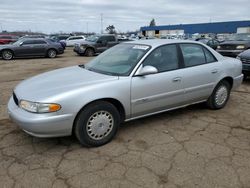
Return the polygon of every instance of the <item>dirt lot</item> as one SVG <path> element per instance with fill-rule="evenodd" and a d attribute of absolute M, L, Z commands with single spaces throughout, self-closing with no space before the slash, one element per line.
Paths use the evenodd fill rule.
<path fill-rule="evenodd" d="M 117 136 L 111 143 L 99 148 L 85 148 L 80 146 L 74 137 L 46 139 L 40 139 L 29 136 L 8 119 L 6 111 L 6 105 L 14 87 L 22 80 L 39 73 L 58 68 L 87 62 L 90 58 L 76 56 L 70 49 L 66 53 L 55 59 L 42 58 L 13 60 L 8 62 L 0 60 L 0 177 L 1 187 L 56 187 L 60 188 L 67 187 L 122 187 L 126 188 L 139 187 L 167 187 L 171 188 L 178 187 L 196 187 L 203 188 L 222 187 L 227 188 L 250 187 L 250 80 L 245 82 L 237 91 L 232 93 L 228 104 L 223 110 L 215 111 L 207 109 L 202 105 L 198 105 L 138 120 L 124 124 L 121 128 Z"/>

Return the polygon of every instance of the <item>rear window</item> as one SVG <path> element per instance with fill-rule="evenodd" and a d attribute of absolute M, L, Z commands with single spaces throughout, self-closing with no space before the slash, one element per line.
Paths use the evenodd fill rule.
<path fill-rule="evenodd" d="M 204 64 L 206 63 L 206 59 L 204 55 L 203 49 L 202 49 L 203 47 L 199 45 L 193 44 L 182 44 L 180 45 L 182 52 L 183 56 L 185 65 L 186 67 L 190 67 Z"/>

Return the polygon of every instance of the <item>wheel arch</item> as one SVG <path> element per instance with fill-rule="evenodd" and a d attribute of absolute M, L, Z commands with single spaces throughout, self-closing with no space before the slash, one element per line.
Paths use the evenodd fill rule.
<path fill-rule="evenodd" d="M 76 120 L 80 113 L 86 108 L 93 103 L 100 101 L 103 101 L 108 102 L 114 105 L 118 111 L 120 115 L 121 121 L 122 122 L 124 121 L 126 116 L 125 113 L 125 109 L 122 103 L 118 100 L 114 98 L 101 98 L 99 99 L 98 99 L 91 101 L 83 106 L 78 112 L 74 119 L 73 124 L 72 130 L 72 134 L 74 133 L 75 125 L 76 124 Z"/>
<path fill-rule="evenodd" d="M 226 77 L 225 77 L 218 82 L 217 84 L 223 81 L 227 81 L 230 85 L 231 89 L 230 87 L 231 90 L 233 86 L 233 78 L 229 76 L 228 76 Z"/>
<path fill-rule="evenodd" d="M 46 54 L 48 54 L 48 51 L 51 50 L 55 50 L 57 54 L 58 52 L 59 51 L 55 48 L 53 47 L 51 47 L 47 49 Z"/>
<path fill-rule="evenodd" d="M 14 58 L 15 54 L 14 50 L 10 49 L 11 48 L 7 48 L 5 49 L 0 50 L 0 55 L 2 58 L 2 52 L 6 50 L 8 50 L 12 52 Z"/>
<path fill-rule="evenodd" d="M 87 49 L 91 49 L 95 52 L 93 53 L 96 53 L 96 51 L 94 47 L 89 45 L 87 45 L 86 48 L 85 52 Z"/>

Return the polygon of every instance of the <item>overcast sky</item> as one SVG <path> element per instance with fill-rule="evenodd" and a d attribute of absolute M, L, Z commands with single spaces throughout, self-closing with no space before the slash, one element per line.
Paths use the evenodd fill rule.
<path fill-rule="evenodd" d="M 148 25 L 151 19 L 155 18 L 157 25 L 181 24 L 188 23 L 197 23 L 225 21 L 246 20 L 250 20 L 249 0 L 209 0 L 205 1 L 195 0 L 112 0 L 1 0 L 0 7 L 0 30 L 14 31 L 17 30 L 26 30 L 39 31 L 47 33 L 59 32 L 60 31 L 66 32 L 79 31 L 100 32 L 101 28 L 101 12 L 103 15 L 103 28 L 112 24 L 115 26 L 117 31 L 132 31 L 138 29 L 142 26 Z"/>

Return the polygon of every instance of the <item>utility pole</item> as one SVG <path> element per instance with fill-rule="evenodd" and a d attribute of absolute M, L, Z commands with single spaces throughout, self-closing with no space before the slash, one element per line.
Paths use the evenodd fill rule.
<path fill-rule="evenodd" d="M 103 34 L 103 13 L 101 13 L 101 34 Z"/>

